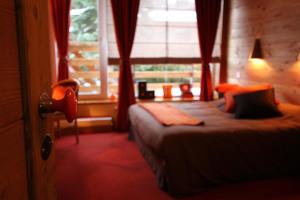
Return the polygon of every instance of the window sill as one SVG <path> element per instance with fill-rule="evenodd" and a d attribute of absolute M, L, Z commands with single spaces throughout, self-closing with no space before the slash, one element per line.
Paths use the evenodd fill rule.
<path fill-rule="evenodd" d="M 136 98 L 136 101 L 139 102 L 188 102 L 199 101 L 199 96 L 195 96 L 197 97 L 187 98 L 175 97 L 169 98 L 157 97 L 153 99 L 140 99 Z M 106 99 L 100 99 L 95 100 L 79 100 L 78 104 L 80 105 L 89 104 L 116 104 L 117 102 L 117 98 L 116 100 Z"/>
<path fill-rule="evenodd" d="M 116 104 L 117 102 L 117 100 L 105 99 L 88 99 L 90 100 L 86 99 L 81 99 L 83 100 L 79 100 L 78 103 L 79 105 L 92 104 Z"/>
<path fill-rule="evenodd" d="M 176 97 L 168 98 L 160 97 L 156 97 L 153 99 L 137 99 L 137 102 L 188 102 L 199 101 L 199 97 L 197 96 L 195 97 L 188 98 Z"/>

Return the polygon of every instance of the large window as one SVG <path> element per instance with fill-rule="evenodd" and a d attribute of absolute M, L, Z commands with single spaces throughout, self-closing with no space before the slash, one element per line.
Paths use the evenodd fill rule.
<path fill-rule="evenodd" d="M 149 90 L 155 90 L 156 96 L 162 96 L 162 85 L 169 84 L 173 86 L 173 95 L 181 95 L 178 87 L 180 83 L 191 83 L 193 86 L 193 93 L 198 96 L 200 92 L 200 78 L 201 70 L 200 55 L 194 0 L 141 0 L 135 37 L 133 48 L 131 56 L 132 60 L 132 69 L 135 81 L 142 80 L 147 81 Z M 112 93 L 117 94 L 118 86 L 119 63 L 119 58 L 114 31 L 113 21 L 110 1 L 104 0 L 99 0 L 100 4 L 98 14 L 99 18 L 97 23 L 97 0 L 73 0 L 71 16 L 73 25 L 71 27 L 72 41 L 71 45 L 72 59 L 71 63 L 73 70 L 72 76 L 81 82 L 81 94 L 100 94 L 102 89 L 108 91 L 108 96 Z M 214 82 L 218 74 L 221 38 L 221 19 L 220 23 L 213 55 L 215 61 L 212 66 L 213 76 Z M 100 71 L 104 72 L 108 75 L 100 79 Z M 97 38 L 102 38 L 100 46 Z M 106 70 L 99 70 L 99 63 L 101 63 L 101 68 Z M 99 23 L 100 31 L 97 28 Z"/>

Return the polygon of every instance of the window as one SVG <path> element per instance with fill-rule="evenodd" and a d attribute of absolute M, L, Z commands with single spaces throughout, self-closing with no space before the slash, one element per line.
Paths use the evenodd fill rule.
<path fill-rule="evenodd" d="M 147 80 L 149 90 L 155 90 L 156 96 L 162 96 L 162 85 L 170 83 L 173 87 L 172 91 L 173 95 L 180 95 L 179 86 L 180 83 L 191 83 L 193 86 L 193 93 L 199 96 L 200 88 L 200 77 L 201 73 L 200 52 L 198 41 L 198 35 L 194 0 L 141 0 L 134 43 L 131 55 L 133 76 L 135 81 L 142 80 Z M 80 81 L 81 85 L 81 94 L 95 94 L 97 95 L 105 93 L 104 97 L 112 93 L 117 94 L 118 87 L 119 61 L 119 56 L 115 38 L 111 6 L 110 1 L 104 0 L 99 0 L 99 20 L 97 21 L 97 13 L 93 11 L 97 9 L 97 0 L 73 0 L 71 16 L 73 25 L 71 27 L 71 65 L 74 71 L 70 75 Z M 221 24 L 222 20 L 220 20 L 219 27 L 213 55 L 215 61 L 212 65 L 213 77 L 213 81 L 217 76 L 218 72 L 221 38 Z M 97 29 L 99 23 L 100 30 Z M 98 39 L 101 38 L 100 45 Z M 101 62 L 101 68 L 98 67 Z M 98 46 L 101 46 L 100 51 Z"/>
<path fill-rule="evenodd" d="M 71 10 L 70 14 L 71 18 L 70 33 L 70 50 L 69 54 L 70 60 L 69 72 L 71 77 L 76 80 L 80 83 L 80 95 L 100 94 L 101 90 L 100 87 L 101 83 L 100 78 L 99 57 L 98 40 L 99 34 L 97 12 L 98 14 L 97 4 L 97 0 L 72 0 Z"/>

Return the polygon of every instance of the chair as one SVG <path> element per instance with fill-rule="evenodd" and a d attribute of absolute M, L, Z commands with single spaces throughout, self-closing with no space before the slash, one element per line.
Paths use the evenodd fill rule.
<path fill-rule="evenodd" d="M 59 99 L 65 98 L 66 93 L 70 90 L 75 93 L 76 99 L 76 105 L 74 109 L 66 108 L 64 107 L 67 106 L 62 103 L 62 105 L 57 105 L 57 107 L 61 106 L 61 110 L 67 109 L 71 110 L 71 115 L 75 114 L 74 123 L 76 142 L 78 145 L 79 141 L 79 135 L 77 119 L 77 107 L 78 95 L 79 87 L 78 83 L 74 80 L 70 79 L 66 79 L 53 84 L 51 88 L 52 90 L 51 98 L 53 99 L 53 103 L 55 103 L 58 98 L 57 102 L 61 102 L 61 100 Z M 73 118 L 73 116 L 69 117 L 68 114 L 70 114 L 70 113 L 58 111 L 54 113 L 53 117 L 56 122 L 57 126 L 58 134 L 60 137 L 60 120 L 65 119 L 69 122 L 71 122 Z"/>

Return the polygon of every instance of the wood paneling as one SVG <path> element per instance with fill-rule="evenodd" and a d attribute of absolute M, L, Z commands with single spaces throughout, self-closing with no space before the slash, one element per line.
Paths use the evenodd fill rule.
<path fill-rule="evenodd" d="M 14 1 L 0 1 L 0 45 L 1 49 L 0 58 L 0 77 L 1 75 L 0 90 L 0 128 L 6 125 L 22 118 L 22 109 L 21 105 L 22 103 L 20 89 L 20 76 L 18 58 L 17 38 L 16 33 L 16 21 L 14 7 Z"/>
<path fill-rule="evenodd" d="M 222 83 L 226 82 L 228 75 L 228 49 L 229 31 L 229 26 L 230 14 L 231 10 L 230 8 L 231 4 L 231 0 L 227 0 L 223 1 L 223 12 L 222 27 L 222 31 L 221 50 L 220 69 L 219 78 L 219 82 Z"/>
<path fill-rule="evenodd" d="M 300 65 L 297 61 L 297 57 L 300 52 L 300 0 L 294 0 L 284 1 L 280 0 L 232 0 L 230 20 L 229 49 L 229 57 L 228 82 L 239 82 L 243 84 L 270 83 L 275 86 L 277 95 L 281 101 L 300 103 Z M 248 58 L 256 37 L 260 37 L 264 54 L 264 63 L 260 65 L 251 63 Z"/>
<path fill-rule="evenodd" d="M 18 200 L 27 199 L 27 187 L 23 187 L 27 185 L 26 172 L 26 163 L 24 151 L 24 145 L 23 122 L 20 120 L 16 122 L 9 125 L 4 128 L 0 128 L 0 163 L 1 161 L 0 168 L 0 199 L 5 199 L 9 200 L 18 199 Z"/>
<path fill-rule="evenodd" d="M 23 114 L 21 93 L 20 74 L 20 70 L 18 52 L 16 24 L 15 9 L 14 1 L 0 1 L 0 48 L 1 46 L 0 60 L 0 140 L 0 199 L 17 199 L 24 200 L 28 199 L 26 165 L 24 141 Z"/>

